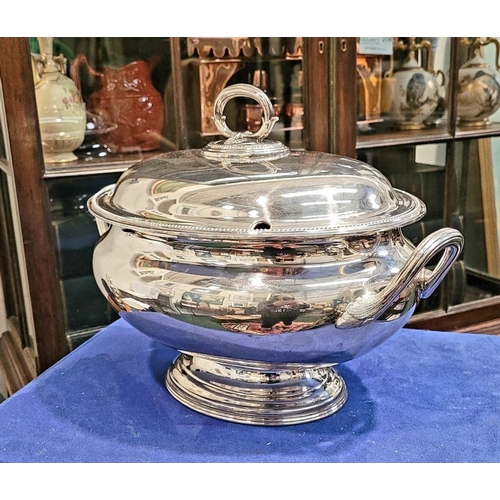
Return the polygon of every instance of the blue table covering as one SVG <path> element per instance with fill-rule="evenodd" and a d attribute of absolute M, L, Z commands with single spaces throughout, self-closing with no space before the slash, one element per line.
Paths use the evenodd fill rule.
<path fill-rule="evenodd" d="M 0 462 L 157 462 L 165 463 L 210 462 L 391 462 L 500 462 L 500 336 L 452 333 L 404 329 L 368 354 L 337 367 L 348 385 L 349 397 L 344 407 L 334 415 L 311 423 L 278 427 L 265 427 L 231 423 L 208 417 L 186 408 L 170 396 L 164 385 L 164 375 L 176 352 L 140 333 L 121 319 L 104 329 L 0 405 Z"/>

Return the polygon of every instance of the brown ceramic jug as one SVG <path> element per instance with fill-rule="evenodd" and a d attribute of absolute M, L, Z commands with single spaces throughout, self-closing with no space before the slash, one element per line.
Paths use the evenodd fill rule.
<path fill-rule="evenodd" d="M 159 61 L 159 57 L 154 57 L 147 61 L 135 61 L 118 68 L 105 66 L 98 71 L 92 68 L 84 54 L 80 54 L 75 57 L 70 67 L 70 75 L 81 92 L 80 73 L 83 69 L 95 78 L 95 91 L 87 98 L 87 107 L 90 112 L 97 115 L 107 122 L 116 126 L 110 131 L 99 135 L 99 142 L 113 152 L 123 152 L 146 151 L 158 149 L 160 145 L 164 117 L 163 100 L 161 95 L 152 84 L 151 75 Z"/>

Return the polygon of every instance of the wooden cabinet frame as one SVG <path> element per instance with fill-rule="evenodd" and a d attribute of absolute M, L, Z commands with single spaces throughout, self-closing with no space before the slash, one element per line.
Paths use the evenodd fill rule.
<path fill-rule="evenodd" d="M 65 325 L 56 264 L 56 256 L 51 237 L 51 225 L 35 99 L 28 38 L 0 38 L 0 77 L 2 81 L 17 195 L 36 334 L 40 371 L 44 370 L 66 355 Z M 357 148 L 356 111 L 356 38 L 304 37 L 304 66 L 305 142 L 307 149 L 331 152 L 355 157 Z M 500 296 L 448 308 L 445 303 L 443 310 L 420 314 L 411 318 L 410 325 L 416 328 L 479 331 L 486 329 L 500 332 Z M 453 172 L 455 121 L 455 102 L 450 105 L 449 134 L 446 162 L 448 180 L 452 180 Z M 182 149 L 186 141 L 186 130 L 182 118 L 185 113 L 181 100 L 177 100 L 175 112 L 177 117 L 177 145 Z M 180 56 L 179 39 L 172 39 L 172 68 L 176 90 L 182 93 L 182 84 L 176 64 Z M 449 220 L 452 193 L 445 190 L 445 220 Z M 451 89 L 456 87 L 458 64 L 453 63 L 450 71 Z M 452 38 L 452 62 L 457 60 L 458 38 Z M 476 325 L 482 322 L 487 326 Z"/>
<path fill-rule="evenodd" d="M 13 37 L 15 38 L 0 38 L 0 77 L 2 81 L 4 101 L 14 176 L 17 195 L 21 228 L 37 344 L 39 368 L 42 372 L 60 359 L 67 353 L 64 332 L 64 324 L 63 309 L 56 269 L 56 257 L 54 253 L 47 195 L 43 178 L 44 164 L 42 154 L 35 99 L 28 38 Z"/>

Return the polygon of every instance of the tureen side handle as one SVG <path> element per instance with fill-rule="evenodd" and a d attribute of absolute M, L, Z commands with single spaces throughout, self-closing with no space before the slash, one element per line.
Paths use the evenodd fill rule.
<path fill-rule="evenodd" d="M 392 305 L 406 288 L 411 285 L 417 287 L 419 298 L 428 298 L 442 281 L 462 251 L 464 239 L 460 232 L 452 228 L 442 228 L 429 235 L 421 241 L 399 272 L 384 289 L 376 293 L 367 293 L 348 304 L 345 310 L 336 321 L 336 326 L 340 328 L 350 328 L 364 325 L 377 319 Z M 442 250 L 443 254 L 434 270 L 429 273 L 421 273 L 430 259 Z"/>

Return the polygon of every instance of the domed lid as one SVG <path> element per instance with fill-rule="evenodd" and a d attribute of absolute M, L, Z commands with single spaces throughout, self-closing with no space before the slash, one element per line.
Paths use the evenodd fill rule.
<path fill-rule="evenodd" d="M 318 152 L 290 151 L 278 141 L 263 140 L 273 126 L 272 107 L 266 95 L 254 86 L 240 84 L 229 87 L 221 93 L 215 107 L 217 127 L 230 139 L 210 144 L 204 148 L 162 154 L 137 164 L 123 174 L 116 185 L 105 188 L 89 199 L 89 209 L 95 216 L 108 222 L 139 231 L 206 239 L 236 239 L 301 238 L 356 234 L 385 230 L 410 224 L 425 215 L 425 206 L 418 198 L 394 188 L 379 171 L 363 162 L 348 157 Z M 235 134 L 226 127 L 222 111 L 227 100 L 237 95 L 253 97 L 264 109 L 263 125 L 257 134 Z"/>

